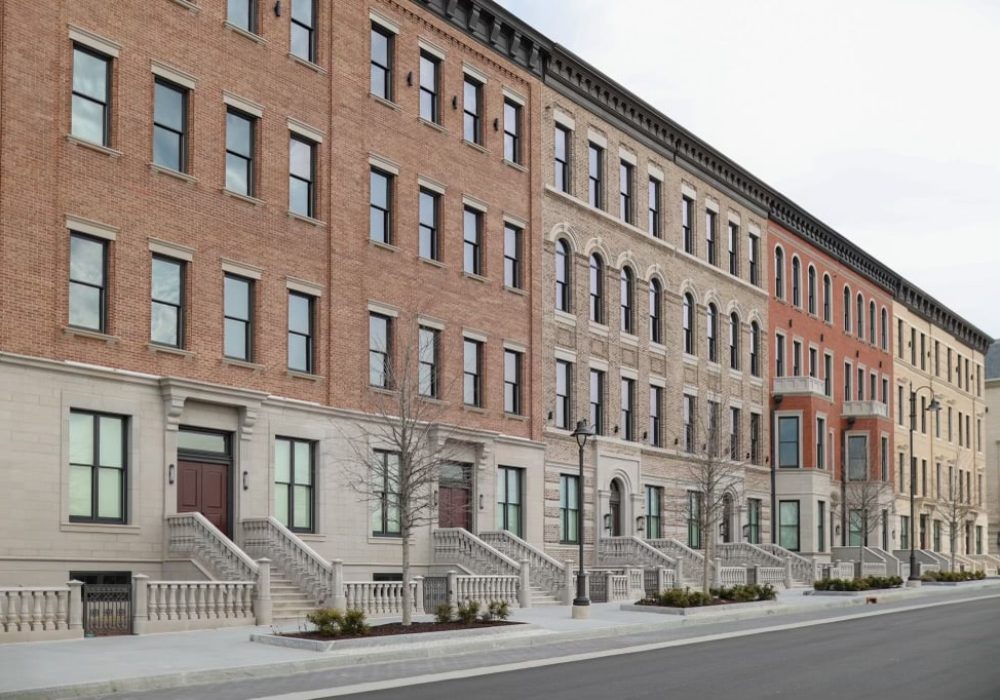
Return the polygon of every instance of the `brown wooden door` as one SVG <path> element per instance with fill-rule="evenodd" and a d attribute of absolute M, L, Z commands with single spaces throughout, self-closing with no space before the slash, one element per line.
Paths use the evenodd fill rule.
<path fill-rule="evenodd" d="M 447 485 L 440 485 L 439 490 L 439 528 L 463 528 L 471 531 L 471 497 L 470 490 L 467 486 Z"/>
<path fill-rule="evenodd" d="M 622 498 L 621 489 L 617 480 L 613 480 L 611 484 L 609 504 L 610 516 L 610 534 L 615 537 L 622 536 L 621 507 L 621 500 Z"/>
<path fill-rule="evenodd" d="M 229 522 L 229 466 L 224 464 L 208 463 L 178 460 L 178 497 L 177 508 L 178 512 L 200 512 L 214 525 L 226 535 L 230 535 Z"/>

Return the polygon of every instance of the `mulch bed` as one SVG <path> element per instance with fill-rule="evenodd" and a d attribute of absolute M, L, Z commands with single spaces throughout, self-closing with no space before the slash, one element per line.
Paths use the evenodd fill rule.
<path fill-rule="evenodd" d="M 333 641 L 345 639 L 358 639 L 363 638 L 449 631 L 469 630 L 473 629 L 524 624 L 519 622 L 503 621 L 495 621 L 491 622 L 477 622 L 473 624 L 466 624 L 459 622 L 442 623 L 432 622 L 415 622 L 406 628 L 400 623 L 391 623 L 372 625 L 367 635 L 339 635 L 335 637 L 325 637 L 316 632 L 283 633 L 279 636 L 321 641 Z"/>

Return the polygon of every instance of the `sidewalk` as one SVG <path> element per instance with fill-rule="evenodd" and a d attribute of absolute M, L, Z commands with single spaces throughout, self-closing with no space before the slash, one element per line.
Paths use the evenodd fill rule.
<path fill-rule="evenodd" d="M 714 630 L 758 629 L 793 621 L 814 620 L 895 607 L 1000 594 L 1000 578 L 957 587 L 926 587 L 879 594 L 879 606 L 865 606 L 865 596 L 854 598 L 803 595 L 804 589 L 782 591 L 774 607 L 745 610 L 726 608 L 691 617 L 621 611 L 619 603 L 593 605 L 590 620 L 572 620 L 567 606 L 515 610 L 512 619 L 529 624 L 497 633 L 496 627 L 487 634 L 449 639 L 448 633 L 423 635 L 406 640 L 383 638 L 386 643 L 362 649 L 342 649 L 321 653 L 249 642 L 250 633 L 270 634 L 269 626 L 136 636 L 0 645 L 0 699 L 89 697 L 105 694 L 175 688 L 207 683 L 261 679 L 411 660 L 452 658 L 461 655 L 512 649 L 527 650 L 539 657 L 565 653 L 575 643 L 604 638 L 622 646 L 648 637 L 655 639 L 695 637 Z"/>

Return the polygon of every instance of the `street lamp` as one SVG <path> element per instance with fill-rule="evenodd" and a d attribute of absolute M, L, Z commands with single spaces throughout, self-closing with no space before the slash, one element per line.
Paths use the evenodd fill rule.
<path fill-rule="evenodd" d="M 587 595 L 585 583 L 584 560 L 584 513 L 584 448 L 589 438 L 595 434 L 595 430 L 590 426 L 586 420 L 580 420 L 572 434 L 576 440 L 579 448 L 579 477 L 577 527 L 577 534 L 579 549 L 579 563 L 577 579 L 577 593 L 573 603 L 572 617 L 576 619 L 584 619 L 589 617 L 589 611 L 590 601 Z"/>
<path fill-rule="evenodd" d="M 909 546 L 909 562 L 910 570 L 908 580 L 912 586 L 921 579 L 917 571 L 915 549 L 915 526 L 916 514 L 915 509 L 916 461 L 914 453 L 914 435 L 917 416 L 916 397 L 919 392 L 925 389 L 931 393 L 931 400 L 928 406 L 921 413 L 928 411 L 937 412 L 941 410 L 940 402 L 934 396 L 932 387 L 925 385 L 914 390 L 911 381 L 910 386 L 910 414 L 909 437 L 910 483 L 909 495 L 910 499 Z"/>

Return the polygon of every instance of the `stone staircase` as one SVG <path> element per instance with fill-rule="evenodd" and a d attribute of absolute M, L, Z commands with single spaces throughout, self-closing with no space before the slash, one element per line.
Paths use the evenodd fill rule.
<path fill-rule="evenodd" d="M 271 583 L 272 617 L 275 622 L 298 620 L 304 620 L 307 614 L 317 609 L 318 605 L 293 581 L 283 572 L 272 566 L 270 576 Z"/>
<path fill-rule="evenodd" d="M 530 588 L 530 598 L 532 607 L 557 606 L 562 604 L 560 600 L 550 593 L 537 586 L 533 585 Z"/>

